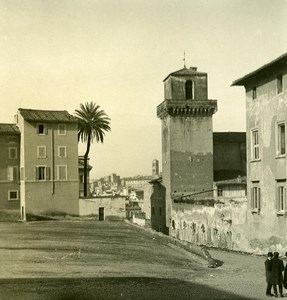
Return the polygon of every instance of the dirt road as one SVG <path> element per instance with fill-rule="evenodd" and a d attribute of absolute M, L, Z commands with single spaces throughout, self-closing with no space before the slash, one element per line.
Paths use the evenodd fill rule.
<path fill-rule="evenodd" d="M 264 258 L 221 251 L 211 250 L 212 256 L 223 263 L 218 269 L 209 269 L 188 252 L 168 242 L 166 237 L 148 232 L 124 222 L 68 221 L 47 221 L 45 222 L 19 223 L 0 223 L 0 299 L 178 299 L 265 299 L 264 265 Z"/>

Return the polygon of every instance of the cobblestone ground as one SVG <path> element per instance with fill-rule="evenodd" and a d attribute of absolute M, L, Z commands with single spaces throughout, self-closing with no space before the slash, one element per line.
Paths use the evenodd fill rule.
<path fill-rule="evenodd" d="M 220 267 L 213 269 L 208 268 L 200 259 L 183 249 L 172 244 L 167 237 L 141 229 L 124 222 L 68 221 L 48 221 L 46 222 L 16 223 L 0 223 L 0 299 L 178 299 L 265 299 L 265 292 L 264 257 L 260 257 L 218 250 L 210 250 L 212 257 L 219 261 Z"/>

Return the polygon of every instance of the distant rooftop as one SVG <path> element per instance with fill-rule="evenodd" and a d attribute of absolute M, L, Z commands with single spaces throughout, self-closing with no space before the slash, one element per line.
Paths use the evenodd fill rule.
<path fill-rule="evenodd" d="M 66 111 L 66 110 L 61 111 L 47 110 L 41 110 L 27 109 L 19 108 L 20 113 L 26 121 L 50 122 L 54 122 L 77 123 L 77 119 Z"/>
<path fill-rule="evenodd" d="M 0 134 L 20 134 L 20 132 L 18 128 L 15 124 L 1 123 L 0 124 Z"/>
<path fill-rule="evenodd" d="M 249 81 L 257 76 L 257 75 L 267 73 L 269 69 L 273 67 L 276 68 L 283 65 L 287 67 L 287 53 L 286 53 L 282 55 L 252 72 L 251 72 L 244 76 L 232 82 L 231 86 L 239 86 L 244 85 Z"/>
<path fill-rule="evenodd" d="M 194 74 L 201 75 L 205 75 L 208 73 L 200 72 L 197 71 L 197 67 L 193 67 L 187 68 L 186 67 L 184 68 L 179 70 L 171 73 L 162 81 L 166 81 L 169 77 L 170 76 L 184 76 Z"/>

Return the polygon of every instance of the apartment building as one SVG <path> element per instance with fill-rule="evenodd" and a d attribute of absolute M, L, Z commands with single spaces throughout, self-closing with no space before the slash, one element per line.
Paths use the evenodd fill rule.
<path fill-rule="evenodd" d="M 281 56 L 239 79 L 233 82 L 232 86 L 244 86 L 246 91 L 247 149 L 247 171 L 248 223 L 250 230 L 250 234 L 260 239 L 272 239 L 272 237 L 278 237 L 276 244 L 280 244 L 280 239 L 284 240 L 283 244 L 287 244 L 286 232 L 287 228 L 287 201 L 286 203 L 287 179 L 286 135 L 287 117 L 287 95 L 286 91 L 287 83 L 287 52 Z"/>
<path fill-rule="evenodd" d="M 18 128 L 15 124 L 6 124 L 0 123 L 0 185 L 0 209 L 18 209 L 20 201 L 20 185 L 19 176 L 20 154 L 20 132 Z"/>
<path fill-rule="evenodd" d="M 26 213 L 38 214 L 57 213 L 79 214 L 79 196 L 78 161 L 78 143 L 77 136 L 78 128 L 76 119 L 66 111 L 55 111 L 24 109 L 20 108 L 15 117 L 15 121 L 21 134 L 20 149 L 20 161 L 18 162 L 20 166 L 20 190 L 21 198 L 20 202 L 22 218 L 25 218 Z"/>

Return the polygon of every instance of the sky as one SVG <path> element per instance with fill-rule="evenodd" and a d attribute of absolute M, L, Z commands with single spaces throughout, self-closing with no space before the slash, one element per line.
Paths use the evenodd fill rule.
<path fill-rule="evenodd" d="M 24 108 L 54 110 L 66 110 L 72 114 L 83 103 L 92 101 L 99 105 L 111 119 L 111 132 L 106 134 L 103 144 L 93 143 L 90 154 L 91 178 L 98 178 L 115 173 L 121 177 L 151 174 L 152 160 L 156 158 L 161 162 L 161 120 L 156 117 L 156 107 L 164 100 L 163 89 L 163 80 L 168 74 L 183 68 L 183 53 L 185 53 L 187 67 L 194 66 L 200 71 L 208 73 L 208 91 L 209 99 L 217 99 L 219 109 L 213 117 L 213 131 L 245 131 L 245 92 L 243 87 L 229 87 L 233 81 L 287 52 L 287 0 L 107 0 L 0 0 L 0 123 L 11 123 L 18 108 Z M 79 155 L 84 153 L 85 145 L 79 144 Z"/>

